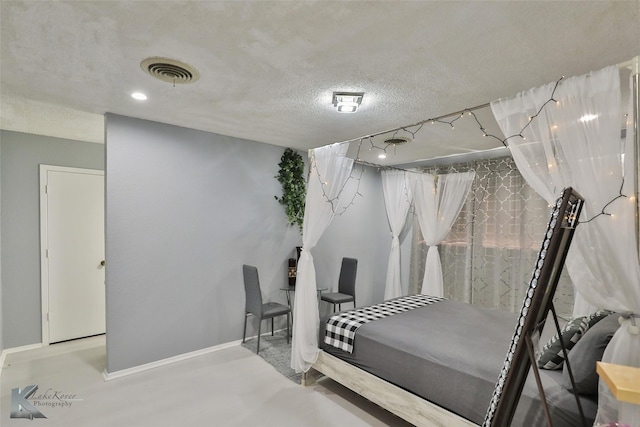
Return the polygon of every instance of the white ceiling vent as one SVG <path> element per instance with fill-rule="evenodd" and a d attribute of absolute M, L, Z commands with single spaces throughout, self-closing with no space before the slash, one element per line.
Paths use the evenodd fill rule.
<path fill-rule="evenodd" d="M 172 59 L 159 57 L 152 57 L 142 61 L 140 65 L 143 70 L 144 71 L 153 77 L 162 81 L 175 84 L 186 84 L 194 82 L 199 79 L 199 74 L 197 70 L 191 66 L 180 61 Z"/>

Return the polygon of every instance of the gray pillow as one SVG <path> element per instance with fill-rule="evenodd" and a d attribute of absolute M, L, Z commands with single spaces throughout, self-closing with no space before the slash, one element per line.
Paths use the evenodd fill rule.
<path fill-rule="evenodd" d="M 601 360 L 606 347 L 619 327 L 618 314 L 614 313 L 606 317 L 597 323 L 586 332 L 570 352 L 568 357 L 569 361 L 576 385 L 576 392 L 581 395 L 594 396 L 598 394 L 598 376 L 596 370 L 596 362 Z M 566 364 L 563 370 L 563 384 L 570 391 L 572 391 L 572 387 Z"/>
<path fill-rule="evenodd" d="M 564 355 L 558 334 L 554 334 L 552 338 L 544 345 L 537 359 L 538 368 L 552 370 L 557 369 L 561 369 L 564 362 Z M 574 319 L 566 324 L 561 331 L 562 340 L 568 353 L 576 344 L 582 336 L 589 328 L 589 324 L 586 316 L 582 316 Z"/>

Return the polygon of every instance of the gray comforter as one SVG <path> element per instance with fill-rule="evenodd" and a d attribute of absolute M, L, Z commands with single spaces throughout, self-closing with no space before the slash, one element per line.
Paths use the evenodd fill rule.
<path fill-rule="evenodd" d="M 329 353 L 420 396 L 478 424 L 482 423 L 516 323 L 516 316 L 509 313 L 481 308 L 450 300 L 446 300 L 428 306 L 371 322 L 360 327 L 356 334 L 353 353 L 347 353 L 323 343 L 325 321 L 321 322 L 320 339 L 320 348 Z M 555 427 L 582 426 L 574 396 L 562 386 L 562 371 L 541 371 L 541 377 Z M 512 426 L 545 426 L 546 424 L 533 374 L 531 372 L 524 390 Z M 592 426 L 598 404 L 593 399 L 581 398 L 587 421 Z"/>

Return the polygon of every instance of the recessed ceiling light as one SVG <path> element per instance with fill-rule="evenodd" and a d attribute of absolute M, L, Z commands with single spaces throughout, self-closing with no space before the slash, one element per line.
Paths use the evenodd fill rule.
<path fill-rule="evenodd" d="M 144 93 L 140 92 L 133 92 L 131 95 L 131 97 L 137 100 L 142 101 L 147 100 L 147 96 Z"/>
<path fill-rule="evenodd" d="M 386 157 L 387 157 L 385 153 L 382 153 L 378 155 L 378 158 L 381 159 L 386 159 Z"/>

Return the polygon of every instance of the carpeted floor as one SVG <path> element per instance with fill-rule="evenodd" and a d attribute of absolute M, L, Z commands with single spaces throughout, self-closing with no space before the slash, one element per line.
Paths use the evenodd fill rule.
<path fill-rule="evenodd" d="M 287 344 L 286 335 L 286 331 L 277 331 L 274 336 L 269 335 L 262 335 L 260 342 L 260 351 L 259 355 L 279 372 L 286 377 L 297 384 L 301 384 L 301 373 L 297 373 L 290 367 L 291 361 L 291 339 Z M 257 344 L 257 338 L 251 338 L 241 345 L 255 353 Z"/>

